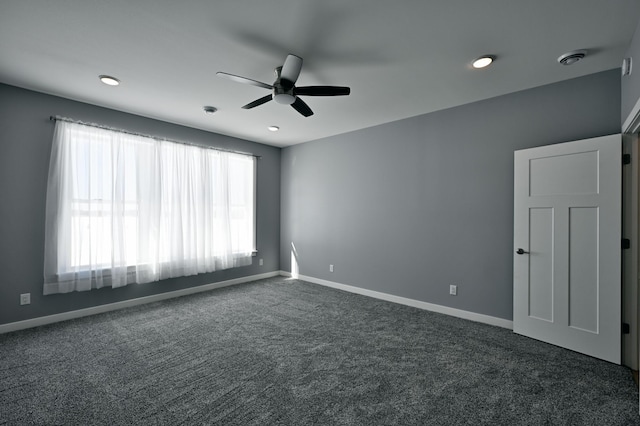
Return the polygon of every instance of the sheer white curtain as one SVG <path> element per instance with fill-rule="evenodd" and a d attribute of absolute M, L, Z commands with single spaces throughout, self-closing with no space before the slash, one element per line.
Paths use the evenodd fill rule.
<path fill-rule="evenodd" d="M 254 245 L 254 157 L 161 140 L 57 120 L 55 130 L 49 172 L 46 214 L 44 279 L 44 294 L 86 290 L 108 286 L 114 287 L 212 271 L 250 264 Z"/>

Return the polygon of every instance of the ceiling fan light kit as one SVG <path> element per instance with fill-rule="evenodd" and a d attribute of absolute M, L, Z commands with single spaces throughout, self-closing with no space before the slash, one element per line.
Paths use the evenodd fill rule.
<path fill-rule="evenodd" d="M 295 84 L 300 74 L 302 67 L 303 59 L 290 53 L 286 58 L 283 66 L 275 68 L 276 81 L 271 85 L 262 82 L 247 78 L 223 72 L 218 72 L 217 76 L 229 79 L 236 82 L 253 85 L 261 88 L 270 89 L 272 93 L 247 104 L 242 107 L 244 109 L 251 109 L 272 100 L 279 104 L 290 105 L 303 116 L 308 117 L 313 115 L 313 110 L 298 96 L 342 96 L 350 94 L 350 88 L 339 86 L 312 86 L 296 87 Z"/>

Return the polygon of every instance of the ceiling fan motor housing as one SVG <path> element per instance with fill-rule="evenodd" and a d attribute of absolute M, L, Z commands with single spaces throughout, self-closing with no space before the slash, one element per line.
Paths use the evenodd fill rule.
<path fill-rule="evenodd" d="M 278 67 L 274 70 L 277 77 L 276 80 L 273 84 L 273 100 L 280 104 L 291 105 L 295 100 L 295 96 L 293 92 L 294 83 L 282 78 L 281 75 L 282 67 Z"/>
<path fill-rule="evenodd" d="M 249 84 L 266 89 L 272 90 L 271 94 L 262 97 L 241 107 L 244 109 L 251 109 L 273 100 L 280 104 L 290 105 L 298 112 L 305 117 L 309 117 L 314 114 L 310 107 L 299 96 L 344 96 L 350 94 L 350 88 L 337 86 L 312 86 L 296 87 L 295 85 L 300 73 L 303 60 L 299 57 L 290 53 L 285 60 L 283 66 L 275 68 L 276 81 L 271 85 L 255 80 L 223 72 L 216 72 L 217 75 L 240 83 Z"/>

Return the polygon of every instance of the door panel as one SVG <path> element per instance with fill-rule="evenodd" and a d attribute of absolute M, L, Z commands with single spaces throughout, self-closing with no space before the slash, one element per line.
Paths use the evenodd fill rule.
<path fill-rule="evenodd" d="M 594 333 L 598 333 L 598 314 L 599 310 L 598 301 L 598 210 L 598 208 L 570 208 L 569 231 L 570 235 L 569 242 L 569 326 L 578 329 Z"/>
<path fill-rule="evenodd" d="M 529 316 L 539 319 L 553 322 L 553 287 L 554 283 L 553 274 L 554 269 L 553 260 L 553 208 L 534 208 L 529 211 L 530 216 L 529 273 Z"/>
<path fill-rule="evenodd" d="M 514 332 L 620 364 L 621 342 L 621 248 L 621 136 L 609 136 L 519 151 L 515 152 L 514 197 L 514 251 L 521 248 L 520 254 L 514 254 Z"/>
<path fill-rule="evenodd" d="M 598 154 L 597 151 L 581 152 L 572 154 L 530 159 L 530 195 L 534 196 L 562 194 L 580 194 L 597 193 L 598 175 Z"/>

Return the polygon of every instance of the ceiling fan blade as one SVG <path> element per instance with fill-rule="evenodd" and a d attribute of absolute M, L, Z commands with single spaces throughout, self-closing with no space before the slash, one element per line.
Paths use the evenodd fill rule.
<path fill-rule="evenodd" d="M 280 74 L 281 80 L 286 80 L 293 85 L 297 80 L 301 71 L 303 59 L 293 54 L 289 54 L 285 60 Z"/>
<path fill-rule="evenodd" d="M 305 86 L 303 87 L 296 87 L 293 92 L 297 95 L 316 96 L 333 96 L 350 95 L 350 87 L 330 86 Z"/>
<path fill-rule="evenodd" d="M 306 117 L 308 117 L 314 114 L 312 110 L 310 108 L 302 99 L 298 98 L 296 98 L 296 100 L 290 105 L 297 111 L 301 114 Z"/>
<path fill-rule="evenodd" d="M 254 101 L 249 103 L 249 104 L 242 106 L 243 109 L 250 109 L 263 104 L 267 102 L 272 100 L 272 95 L 270 94 L 266 96 L 265 96 Z"/>
<path fill-rule="evenodd" d="M 267 89 L 273 89 L 273 86 L 262 82 L 243 77 L 223 72 L 217 72 L 216 75 L 220 77 L 226 78 L 239 83 L 249 84 Z"/>

